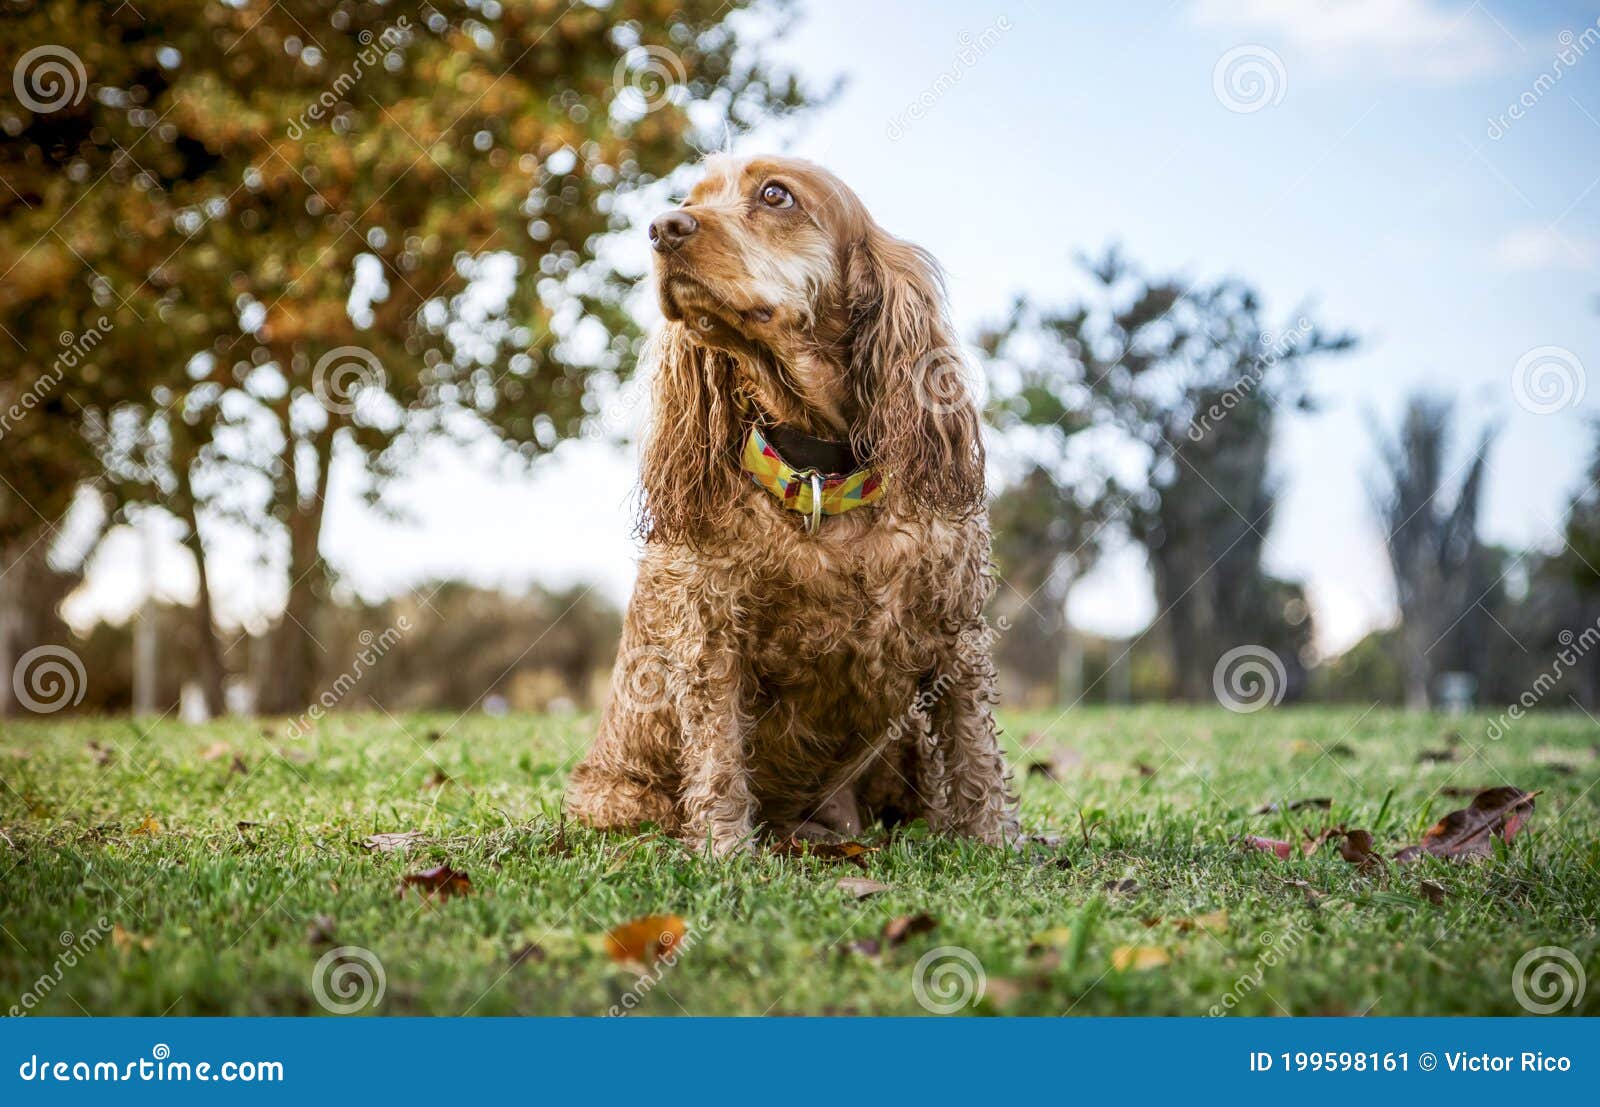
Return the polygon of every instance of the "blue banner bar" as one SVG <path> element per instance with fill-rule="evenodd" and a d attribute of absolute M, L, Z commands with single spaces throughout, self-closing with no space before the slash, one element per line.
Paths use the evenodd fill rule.
<path fill-rule="evenodd" d="M 1030 1102 L 1055 1102 L 1101 1094 L 1145 1103 L 1166 1095 L 1181 1103 L 1240 1102 L 1243 1096 L 1272 1096 L 1296 1103 L 1362 1104 L 1464 1094 L 1581 1096 L 1590 1103 L 1599 1089 L 1595 1051 L 1600 1024 L 1588 1019 L 973 1019 L 592 1020 L 502 1019 L 28 1019 L 0 1021 L 0 1102 L 167 1103 L 177 1102 L 410 1103 L 482 1093 L 513 1095 L 516 1102 L 584 1103 L 636 1099 L 649 1107 L 725 1103 L 817 1106 L 822 1103 L 990 1103 L 1028 1094 Z"/>

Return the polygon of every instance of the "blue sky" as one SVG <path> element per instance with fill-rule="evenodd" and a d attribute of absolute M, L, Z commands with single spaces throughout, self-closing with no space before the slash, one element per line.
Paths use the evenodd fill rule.
<path fill-rule="evenodd" d="M 1319 320 L 1355 330 L 1366 340 L 1358 353 L 1317 366 L 1311 379 L 1324 411 L 1284 420 L 1276 457 L 1286 496 L 1267 548 L 1273 569 L 1309 582 L 1324 648 L 1339 649 L 1392 616 L 1391 588 L 1364 489 L 1374 461 L 1370 416 L 1390 426 L 1409 392 L 1421 387 L 1459 397 L 1463 442 L 1488 422 L 1500 427 L 1486 500 L 1486 537 L 1515 546 L 1550 547 L 1590 446 L 1586 422 L 1600 411 L 1600 357 L 1600 12 L 1574 4 L 1459 3 L 1454 0 L 1197 0 L 1109 5 L 802 0 L 802 16 L 775 54 L 820 85 L 839 75 L 848 82 L 834 103 L 794 127 L 735 139 L 735 151 L 781 148 L 824 162 L 854 186 L 887 229 L 925 245 L 947 266 L 955 316 L 967 331 L 1002 314 L 1016 293 L 1057 301 L 1078 289 L 1072 257 L 1117 241 L 1143 266 L 1201 277 L 1229 272 L 1255 282 L 1282 320 L 1311 303 Z M 582 443 L 533 480 L 506 480 L 463 458 L 439 459 L 408 494 L 419 524 L 400 531 L 369 517 L 337 488 L 324 552 L 367 592 L 381 592 L 432 571 L 503 583 L 592 581 L 619 599 L 627 592 L 635 550 L 627 536 L 631 460 Z M 1073 618 L 1095 630 L 1131 633 L 1156 614 L 1138 557 L 1116 556 L 1073 594 Z M 1528 351 L 1555 346 L 1584 399 L 1538 415 L 1516 403 L 1512 372 Z M 79 610 L 115 610 L 135 571 L 125 535 L 105 552 Z M 1258 110 L 1232 111 L 1216 90 L 1218 62 L 1231 53 L 1266 77 Z M 220 569 L 238 597 L 260 595 L 242 558 Z M 1527 93 L 1532 104 L 1492 138 L 1490 122 Z M 186 572 L 174 550 L 165 576 L 174 595 L 184 594 Z M 1556 68 L 1563 30 L 1574 36 L 1559 80 L 1535 83 Z M 1256 107 L 1247 87 L 1233 90 L 1234 107 Z"/>

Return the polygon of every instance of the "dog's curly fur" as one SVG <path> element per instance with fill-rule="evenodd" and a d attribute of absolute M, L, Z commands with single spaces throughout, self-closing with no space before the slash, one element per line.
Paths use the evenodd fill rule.
<path fill-rule="evenodd" d="M 653 417 L 642 464 L 644 552 L 598 737 L 569 783 L 569 810 L 592 826 L 621 829 L 650 821 L 722 855 L 750 842 L 758 826 L 779 834 L 857 831 L 862 817 L 927 819 L 932 827 L 998 844 L 1017 835 L 1015 802 L 991 712 L 994 678 L 983 608 L 993 589 L 977 410 L 960 377 L 960 347 L 947 318 L 938 267 L 924 251 L 882 232 L 850 189 L 820 167 L 789 158 L 713 158 L 683 209 L 690 221 L 656 226 L 657 276 L 666 323 L 654 345 Z M 737 457 L 752 409 L 820 437 L 845 440 L 887 479 L 879 504 L 825 519 L 817 535 L 741 472 Z"/>

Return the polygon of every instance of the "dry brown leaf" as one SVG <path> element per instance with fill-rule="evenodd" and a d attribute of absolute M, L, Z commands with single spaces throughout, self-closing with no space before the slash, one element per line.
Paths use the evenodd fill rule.
<path fill-rule="evenodd" d="M 1274 802 L 1266 804 L 1256 810 L 1255 814 L 1269 814 L 1283 812 L 1293 812 L 1307 808 L 1330 809 L 1333 800 L 1329 797 L 1313 797 L 1291 801 L 1286 803 Z"/>
<path fill-rule="evenodd" d="M 135 835 L 153 837 L 159 836 L 162 832 L 162 824 L 153 814 L 146 816 L 142 822 L 131 832 Z"/>
<path fill-rule="evenodd" d="M 650 915 L 631 920 L 614 928 L 605 935 L 607 953 L 614 961 L 650 965 L 669 952 L 682 940 L 686 932 L 684 920 L 676 915 Z"/>
<path fill-rule="evenodd" d="M 807 857 L 819 860 L 834 861 L 844 861 L 866 870 L 866 856 L 876 851 L 876 847 L 868 847 L 859 842 L 851 841 L 832 843 L 812 843 L 791 837 L 772 845 L 772 852 L 778 856 L 795 857 Z"/>
<path fill-rule="evenodd" d="M 913 936 L 929 932 L 937 927 L 937 920 L 931 915 L 922 912 L 914 915 L 896 917 L 884 925 L 883 937 L 886 944 L 891 947 L 900 945 Z"/>
<path fill-rule="evenodd" d="M 432 869 L 403 876 L 398 893 L 404 895 L 409 888 L 416 888 L 422 891 L 426 897 L 442 901 L 453 896 L 470 894 L 473 888 L 467 873 L 453 869 L 446 863 Z"/>
<path fill-rule="evenodd" d="M 243 775 L 247 774 L 249 770 L 245 761 L 239 756 L 235 755 L 232 759 L 229 772 L 236 775 Z"/>
<path fill-rule="evenodd" d="M 1420 844 L 1404 848 L 1394 856 L 1397 861 L 1408 862 L 1425 855 L 1454 859 L 1493 855 L 1492 839 L 1498 837 L 1508 842 L 1515 836 L 1534 809 L 1537 792 L 1528 792 L 1508 786 L 1489 789 L 1478 793 L 1467 808 L 1450 812 L 1426 832 Z"/>
<path fill-rule="evenodd" d="M 1247 847 L 1266 852 L 1273 853 L 1281 859 L 1287 860 L 1291 857 L 1294 848 L 1291 842 L 1252 835 L 1244 835 L 1241 840 Z"/>
<path fill-rule="evenodd" d="M 98 741 L 90 740 L 87 744 L 93 755 L 93 760 L 97 767 L 104 767 L 110 764 L 114 756 L 114 749 L 101 745 Z"/>
<path fill-rule="evenodd" d="M 336 921 L 331 915 L 323 914 L 317 914 L 307 928 L 307 942 L 313 946 L 332 945 L 336 943 Z"/>
<path fill-rule="evenodd" d="M 1116 947 L 1112 953 L 1112 966 L 1118 972 L 1143 971 L 1168 965 L 1171 960 L 1170 955 L 1160 947 L 1150 946 L 1124 946 Z"/>
<path fill-rule="evenodd" d="M 1115 880 L 1106 882 L 1102 885 L 1104 891 L 1129 895 L 1136 895 L 1140 890 L 1140 885 L 1136 880 L 1130 879 Z"/>
<path fill-rule="evenodd" d="M 888 890 L 888 885 L 868 878 L 856 877 L 847 877 L 839 879 L 834 886 L 858 900 L 864 899 Z"/>
<path fill-rule="evenodd" d="M 154 946 L 154 938 L 133 934 L 119 924 L 113 924 L 112 937 L 113 945 L 118 949 L 125 952 L 135 947 L 144 951 L 148 951 Z"/>
<path fill-rule="evenodd" d="M 374 834 L 364 839 L 362 845 L 372 851 L 383 854 L 403 852 L 423 838 L 422 832 L 414 830 L 399 832 L 390 832 Z"/>
<path fill-rule="evenodd" d="M 1442 905 L 1447 897 L 1447 891 L 1441 884 L 1430 880 L 1422 880 L 1419 884 L 1419 893 L 1432 904 Z"/>

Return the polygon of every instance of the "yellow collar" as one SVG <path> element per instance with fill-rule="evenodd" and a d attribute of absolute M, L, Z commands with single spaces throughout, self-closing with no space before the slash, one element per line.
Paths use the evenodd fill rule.
<path fill-rule="evenodd" d="M 838 515 L 857 508 L 870 505 L 880 498 L 884 490 L 884 479 L 870 468 L 863 468 L 847 474 L 823 474 L 814 469 L 798 470 L 789 465 L 763 435 L 759 426 L 752 423 L 745 440 L 741 456 L 741 466 L 754 482 L 774 496 L 784 508 L 807 516 L 807 530 L 815 533 L 824 515 Z"/>

